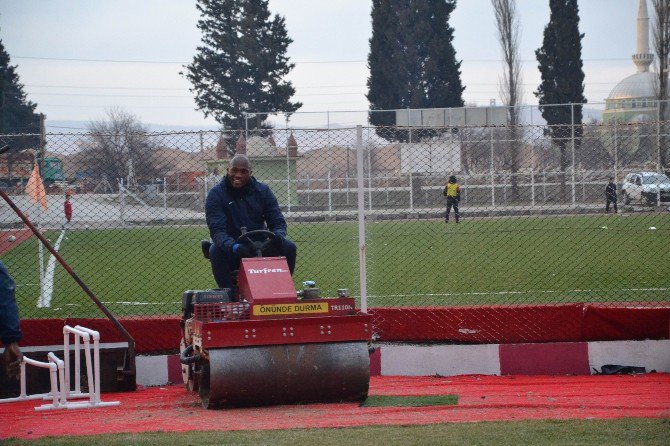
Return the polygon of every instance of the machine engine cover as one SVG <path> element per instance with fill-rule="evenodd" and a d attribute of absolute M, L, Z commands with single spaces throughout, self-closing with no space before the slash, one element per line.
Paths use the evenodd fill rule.
<path fill-rule="evenodd" d="M 231 302 L 231 290 L 227 288 L 223 289 L 197 290 L 189 290 L 184 292 L 182 296 L 182 308 L 183 318 L 186 319 L 190 318 L 193 314 L 194 308 L 194 304 L 219 303 Z"/>

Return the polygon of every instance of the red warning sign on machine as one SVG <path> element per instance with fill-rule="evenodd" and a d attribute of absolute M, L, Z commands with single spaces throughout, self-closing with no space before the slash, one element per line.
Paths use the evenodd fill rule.
<path fill-rule="evenodd" d="M 295 299 L 297 295 L 295 287 L 285 257 L 261 257 L 259 258 L 246 258 L 242 259 L 238 279 L 240 300 L 245 300 L 257 303 L 282 299 Z"/>

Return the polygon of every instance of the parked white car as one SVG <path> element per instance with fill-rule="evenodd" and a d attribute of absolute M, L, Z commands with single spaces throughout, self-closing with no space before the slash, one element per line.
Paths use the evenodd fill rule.
<path fill-rule="evenodd" d="M 670 202 L 670 179 L 666 175 L 653 172 L 634 172 L 626 175 L 622 187 L 623 202 L 626 206 L 632 201 L 644 201 L 651 206 L 657 204 L 659 189 L 660 191 L 660 202 Z"/>

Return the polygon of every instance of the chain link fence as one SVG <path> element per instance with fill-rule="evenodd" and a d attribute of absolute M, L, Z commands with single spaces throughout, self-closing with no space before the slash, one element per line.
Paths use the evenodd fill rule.
<path fill-rule="evenodd" d="M 324 296 L 336 296 L 339 288 L 347 288 L 367 310 L 378 310 L 383 322 L 384 308 L 433 309 L 436 322 L 446 312 L 474 327 L 472 308 L 486 307 L 498 312 L 522 305 L 550 315 L 519 319 L 514 327 L 520 339 L 541 339 L 547 322 L 561 324 L 566 332 L 577 329 L 560 312 L 574 304 L 627 305 L 656 305 L 670 302 L 670 182 L 659 167 L 659 147 L 666 149 L 665 123 L 646 122 L 624 125 L 615 123 L 557 127 L 527 125 L 515 127 L 372 127 L 176 133 L 65 133 L 0 136 L 3 144 L 38 140 L 35 153 L 0 157 L 0 186 L 45 234 L 69 264 L 115 315 L 132 318 L 180 314 L 183 291 L 216 287 L 208 261 L 202 255 L 199 241 L 210 237 L 204 221 L 204 199 L 209 189 L 223 178 L 232 152 L 244 152 L 250 157 L 254 176 L 272 187 L 289 224 L 289 237 L 298 245 L 298 260 L 294 279 L 298 289 L 305 280 L 314 280 Z M 13 211 L 3 202 L 0 206 L 0 252 L 15 280 L 22 319 L 100 317 L 99 310 L 34 237 L 30 237 Z M 47 209 L 35 203 L 23 192 L 34 162 L 39 163 L 47 192 Z M 452 174 L 460 186 L 459 218 L 446 221 L 445 184 Z M 617 187 L 618 203 L 607 214 L 605 189 L 611 176 Z M 476 343 L 495 339 L 496 333 L 482 334 L 474 330 L 467 339 Z M 67 193 L 73 210 L 69 223 L 63 211 Z M 411 330 L 411 321 L 388 321 Z"/>

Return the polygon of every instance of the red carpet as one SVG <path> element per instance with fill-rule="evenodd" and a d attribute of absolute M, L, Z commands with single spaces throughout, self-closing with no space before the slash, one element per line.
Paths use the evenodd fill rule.
<path fill-rule="evenodd" d="M 0 404 L 0 437 L 37 438 L 46 436 L 93 435 L 111 433 L 160 431 L 173 432 L 220 430 L 251 430 L 361 426 L 370 425 L 401 425 L 504 420 L 612 418 L 633 417 L 663 418 L 670 417 L 670 374 L 648 374 L 632 376 L 508 376 L 410 377 L 372 377 L 370 395 L 432 395 L 455 394 L 459 397 L 458 405 L 415 408 L 374 407 L 365 409 L 355 404 L 324 404 L 210 411 L 201 408 L 197 394 L 188 392 L 181 386 L 142 389 L 135 392 L 103 395 L 103 401 L 121 400 L 121 406 L 97 409 L 36 412 L 33 408 L 43 403 L 39 401 Z"/>

